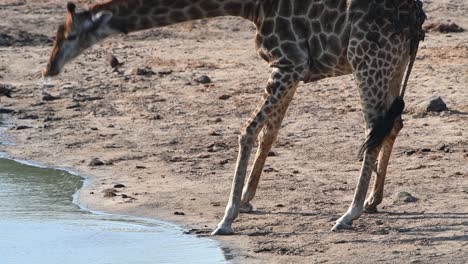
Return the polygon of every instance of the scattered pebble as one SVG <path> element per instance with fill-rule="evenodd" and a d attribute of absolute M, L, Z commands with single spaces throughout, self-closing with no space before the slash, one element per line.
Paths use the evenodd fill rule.
<path fill-rule="evenodd" d="M 434 96 L 418 104 L 417 107 L 419 111 L 424 113 L 431 112 L 438 112 L 447 111 L 448 109 L 446 104 L 442 99 L 440 96 Z"/>
<path fill-rule="evenodd" d="M 138 169 L 146 169 L 146 166 L 138 165 L 136 165 L 135 168 Z"/>
<path fill-rule="evenodd" d="M 403 191 L 401 192 L 399 192 L 396 198 L 396 202 L 400 202 L 409 203 L 418 201 L 418 199 L 410 194 L 410 193 Z"/>
<path fill-rule="evenodd" d="M 170 69 L 161 69 L 163 70 L 159 70 L 156 72 L 160 75 L 169 75 L 173 73 L 174 72 Z"/>
<path fill-rule="evenodd" d="M 457 33 L 462 32 L 465 30 L 454 22 L 447 22 L 445 23 L 431 23 L 424 26 L 424 31 L 429 32 L 452 33 Z"/>
<path fill-rule="evenodd" d="M 73 104 L 66 106 L 66 109 L 74 109 L 81 108 L 81 105 L 78 103 L 74 103 L 76 104 Z"/>
<path fill-rule="evenodd" d="M 185 215 L 185 213 L 184 212 L 176 211 L 175 210 L 174 215 Z"/>
<path fill-rule="evenodd" d="M 218 202 L 212 202 L 209 204 L 215 207 L 219 207 L 220 205 L 220 203 Z"/>
<path fill-rule="evenodd" d="M 114 188 L 125 188 L 126 186 L 122 184 L 118 183 L 120 184 L 116 184 L 115 183 Z"/>
<path fill-rule="evenodd" d="M 104 197 L 108 198 L 117 196 L 116 191 L 115 189 L 111 188 L 107 189 L 106 189 L 101 192 L 104 193 Z"/>
<path fill-rule="evenodd" d="M 221 100 L 227 100 L 232 97 L 229 95 L 223 94 L 225 95 L 222 95 L 218 98 Z"/>
<path fill-rule="evenodd" d="M 0 84 L 0 96 L 5 96 L 11 98 L 11 90 L 8 86 L 4 84 Z"/>
<path fill-rule="evenodd" d="M 144 68 L 137 68 L 136 71 L 136 75 L 143 76 L 151 76 L 156 74 L 155 72 L 150 69 Z"/>
<path fill-rule="evenodd" d="M 21 125 L 18 126 L 16 126 L 15 129 L 17 130 L 21 130 L 33 128 L 31 126 Z"/>
<path fill-rule="evenodd" d="M 42 100 L 45 101 L 50 101 L 59 100 L 60 98 L 61 97 L 54 96 L 48 93 L 43 93 L 43 95 Z"/>
<path fill-rule="evenodd" d="M 116 68 L 117 68 L 122 65 L 124 64 L 120 62 L 119 62 L 117 58 L 112 54 L 109 54 L 108 57 L 108 61 L 110 66 L 115 69 Z"/>
<path fill-rule="evenodd" d="M 208 84 L 212 82 L 210 78 L 208 76 L 204 75 L 196 79 L 195 80 L 195 81 L 201 84 Z"/>
<path fill-rule="evenodd" d="M 100 166 L 105 165 L 104 162 L 103 162 L 98 158 L 94 158 L 89 162 L 88 166 Z"/>

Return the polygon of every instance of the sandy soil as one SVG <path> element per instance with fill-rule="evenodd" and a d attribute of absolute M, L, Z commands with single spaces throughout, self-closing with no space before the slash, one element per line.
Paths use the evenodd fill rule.
<path fill-rule="evenodd" d="M 81 202 L 93 209 L 158 218 L 176 222 L 203 235 L 216 226 L 222 216 L 228 196 L 237 150 L 238 132 L 261 96 L 269 70 L 253 49 L 254 28 L 247 22 L 237 18 L 225 18 L 192 22 L 110 39 L 88 51 L 69 66 L 50 88 L 42 86 L 38 76 L 47 59 L 55 29 L 64 16 L 63 1 L 1 0 L 0 8 L 0 83 L 14 85 L 13 99 L 1 98 L 1 108 L 14 110 L 9 134 L 15 146 L 0 145 L 0 150 L 14 157 L 72 169 L 90 178 L 90 185 L 81 191 Z M 256 210 L 253 214 L 242 214 L 234 225 L 239 235 L 219 238 L 226 246 L 226 255 L 241 263 L 468 263 L 468 31 L 460 33 L 429 33 L 421 47 L 406 96 L 405 127 L 398 138 L 389 168 L 384 201 L 378 214 L 364 215 L 355 222 L 356 230 L 338 233 L 330 232 L 333 222 L 344 212 L 351 201 L 360 166 L 355 154 L 363 139 L 363 123 L 357 91 L 351 76 L 332 78 L 300 87 L 289 111 L 272 156 L 268 160 L 254 203 Z M 468 30 L 468 3 L 464 0 L 425 1 L 430 23 L 448 18 Z M 415 105 L 433 95 L 442 96 L 449 108 L 448 112 L 419 114 Z M 113 71 L 106 61 L 109 52 L 125 63 L 118 73 Z M 115 197 L 105 198 L 102 191 L 118 183 L 124 184 Z M 405 190 L 419 199 L 412 203 L 400 202 L 397 195 Z M 206 86 L 193 80 L 206 74 L 214 81 Z M 154 75 L 136 75 L 137 69 L 147 67 Z M 92 158 L 99 158 L 105 165 L 88 166 Z M 174 215 L 176 211 L 186 215 Z"/>

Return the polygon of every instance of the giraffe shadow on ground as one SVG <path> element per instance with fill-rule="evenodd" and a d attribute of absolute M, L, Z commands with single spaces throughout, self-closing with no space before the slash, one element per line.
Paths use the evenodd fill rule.
<path fill-rule="evenodd" d="M 275 212 L 262 210 L 255 210 L 248 213 L 246 214 L 253 215 L 287 215 L 306 216 L 316 216 L 321 214 L 317 212 L 309 212 L 291 211 L 279 211 Z"/>

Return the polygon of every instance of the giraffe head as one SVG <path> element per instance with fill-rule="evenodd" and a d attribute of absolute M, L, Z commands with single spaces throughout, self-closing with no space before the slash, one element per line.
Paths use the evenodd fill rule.
<path fill-rule="evenodd" d="M 75 12 L 76 6 L 72 3 L 67 3 L 67 13 L 65 23 L 59 26 L 53 48 L 47 65 L 42 72 L 43 77 L 48 77 L 58 75 L 66 63 L 67 63 L 76 57 L 86 49 L 105 37 L 110 34 L 110 28 L 108 24 L 112 17 L 112 12 L 108 11 L 102 11 L 95 14 L 88 11 L 80 12 Z"/>

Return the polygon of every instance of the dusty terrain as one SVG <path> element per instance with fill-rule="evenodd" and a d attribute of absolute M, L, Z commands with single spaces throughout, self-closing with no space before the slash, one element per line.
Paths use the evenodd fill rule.
<path fill-rule="evenodd" d="M 238 131 L 258 103 L 270 69 L 255 53 L 253 46 L 254 27 L 239 18 L 223 18 L 191 22 L 110 39 L 88 51 L 67 67 L 64 73 L 49 86 L 43 86 L 38 76 L 47 59 L 56 27 L 64 18 L 64 1 L 0 0 L 0 83 L 13 86 L 13 99 L 1 98 L 0 109 L 13 109 L 8 135 L 15 145 L 0 145 L 0 150 L 16 158 L 29 159 L 56 167 L 69 168 L 89 177 L 91 183 L 81 191 L 81 202 L 93 209 L 158 218 L 176 222 L 203 235 L 216 226 L 222 215 L 228 198 L 237 150 Z M 254 203 L 256 210 L 253 214 L 242 214 L 233 226 L 239 235 L 219 238 L 225 244 L 228 257 L 243 263 L 468 263 L 468 31 L 459 33 L 430 32 L 421 47 L 406 95 L 407 109 L 404 116 L 405 126 L 397 140 L 388 171 L 384 201 L 378 214 L 364 215 L 354 223 L 356 230 L 337 233 L 329 231 L 335 221 L 347 208 L 351 200 L 360 165 L 355 155 L 363 139 L 364 129 L 357 89 L 350 75 L 300 86 L 288 113 L 273 154 L 267 162 Z M 464 0 L 425 1 L 430 23 L 449 19 L 468 30 L 468 3 Z M 439 113 L 420 114 L 415 106 L 433 95 L 441 96 L 450 110 Z M 125 64 L 114 73 L 106 59 L 110 52 Z M 115 197 L 105 198 L 102 192 L 118 183 L 127 187 L 118 189 Z M 417 198 L 417 202 L 400 202 L 398 196 L 399 192 L 407 192 Z M 209 85 L 199 84 L 194 80 L 206 74 L 213 80 Z M 151 70 L 155 74 L 137 75 L 138 68 Z M 88 165 L 94 157 L 105 163 L 100 166 Z"/>

